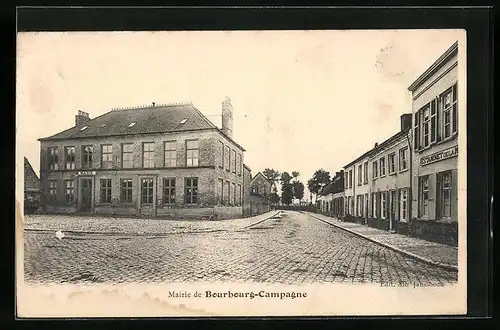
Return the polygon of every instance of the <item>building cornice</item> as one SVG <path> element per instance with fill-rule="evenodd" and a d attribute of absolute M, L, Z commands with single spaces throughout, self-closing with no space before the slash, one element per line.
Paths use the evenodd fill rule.
<path fill-rule="evenodd" d="M 456 42 L 447 50 L 422 74 L 408 87 L 409 91 L 413 92 L 419 87 L 433 74 L 438 70 L 453 56 L 458 52 L 458 41 L 454 41 Z"/>

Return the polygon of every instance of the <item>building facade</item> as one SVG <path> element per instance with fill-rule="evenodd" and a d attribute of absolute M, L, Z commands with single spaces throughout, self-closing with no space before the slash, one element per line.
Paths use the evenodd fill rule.
<path fill-rule="evenodd" d="M 251 170 L 245 163 L 243 166 L 243 217 L 247 217 L 251 216 L 250 189 L 250 180 L 252 179 L 251 174 Z"/>
<path fill-rule="evenodd" d="M 24 213 L 31 213 L 35 211 L 39 208 L 40 204 L 40 181 L 37 174 L 32 167 L 30 163 L 26 157 L 24 157 Z"/>
<path fill-rule="evenodd" d="M 344 171 L 336 172 L 336 173 L 331 182 L 324 187 L 318 197 L 320 204 L 321 212 L 328 215 L 333 217 L 340 218 L 344 217 Z"/>
<path fill-rule="evenodd" d="M 457 157 L 459 153 L 458 138 L 458 42 L 456 42 L 429 67 L 409 88 L 412 98 L 413 128 L 413 149 L 412 216 L 414 220 L 412 224 L 413 230 L 418 231 L 422 236 L 432 240 L 444 241 L 451 244 L 458 244 L 458 189 L 457 178 L 458 166 Z"/>
<path fill-rule="evenodd" d="M 251 178 L 250 185 L 250 194 L 249 198 L 250 204 L 250 211 L 252 216 L 264 213 L 270 211 L 270 205 L 271 183 L 260 171 L 256 175 Z"/>
<path fill-rule="evenodd" d="M 366 223 L 368 218 L 368 210 L 370 190 L 369 179 L 369 164 L 370 150 L 359 157 L 344 167 L 344 173 L 346 180 L 344 178 L 345 198 L 344 206 L 346 218 L 360 223 Z"/>
<path fill-rule="evenodd" d="M 38 139 L 41 143 L 41 186 L 43 193 L 42 201 L 44 209 L 48 212 L 136 215 L 146 217 L 187 218 L 226 218 L 242 216 L 244 157 L 244 148 L 232 139 L 232 105 L 227 97 L 222 104 L 222 129 L 217 128 L 192 103 L 145 106 L 136 108 L 116 109 L 91 120 L 88 113 L 79 111 L 75 119 L 75 126 L 50 137 Z"/>
<path fill-rule="evenodd" d="M 411 137 L 412 114 L 403 114 L 401 117 L 401 128 L 399 132 L 381 143 L 376 145 L 371 152 L 369 164 L 370 188 L 370 193 L 369 216 L 368 223 L 371 227 L 375 227 L 380 229 L 398 231 L 402 223 L 406 224 L 410 218 L 409 202 L 411 173 L 410 168 L 410 159 L 409 142 Z"/>

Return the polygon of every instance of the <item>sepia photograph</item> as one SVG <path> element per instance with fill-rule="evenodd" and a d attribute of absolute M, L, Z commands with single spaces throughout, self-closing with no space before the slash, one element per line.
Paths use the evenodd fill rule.
<path fill-rule="evenodd" d="M 16 256 L 17 308 L 18 317 L 267 316 L 426 315 L 465 313 L 467 296 L 466 37 L 465 30 L 416 30 L 322 30 L 75 32 L 18 32 L 16 66 Z"/>

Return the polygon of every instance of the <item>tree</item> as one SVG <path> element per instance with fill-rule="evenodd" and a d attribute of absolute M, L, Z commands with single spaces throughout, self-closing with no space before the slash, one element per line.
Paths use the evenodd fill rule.
<path fill-rule="evenodd" d="M 279 195 L 275 192 L 272 192 L 270 195 L 269 199 L 272 204 L 276 204 L 279 203 L 280 199 Z"/>
<path fill-rule="evenodd" d="M 298 179 L 297 179 L 300 174 L 298 171 L 292 171 L 292 177 L 296 180 L 294 181 L 298 181 Z"/>
<path fill-rule="evenodd" d="M 292 203 L 293 197 L 293 190 L 291 182 L 292 178 L 292 176 L 287 172 L 283 172 L 281 175 L 281 187 L 282 193 L 281 197 L 282 203 L 286 205 L 290 205 Z"/>
<path fill-rule="evenodd" d="M 309 179 L 307 184 L 310 192 L 315 195 L 315 201 L 316 199 L 320 189 L 324 186 L 330 182 L 330 173 L 327 171 L 323 169 L 319 169 L 318 168 L 311 179 Z"/>
<path fill-rule="evenodd" d="M 302 182 L 298 181 L 294 181 L 292 184 L 293 194 L 294 198 L 301 200 L 304 196 L 304 185 Z"/>
<path fill-rule="evenodd" d="M 270 168 L 266 168 L 263 172 L 263 174 L 271 183 L 272 189 L 275 193 L 277 191 L 276 182 L 279 180 L 280 176 L 280 172 Z"/>

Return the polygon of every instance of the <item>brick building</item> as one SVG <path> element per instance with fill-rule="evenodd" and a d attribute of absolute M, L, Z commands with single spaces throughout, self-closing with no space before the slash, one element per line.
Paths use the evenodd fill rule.
<path fill-rule="evenodd" d="M 174 218 L 225 218 L 242 216 L 244 157 L 244 148 L 233 140 L 232 117 L 233 109 L 230 101 L 227 97 L 222 103 L 222 129 L 218 128 L 201 113 L 192 103 L 164 105 L 155 105 L 121 109 L 116 109 L 92 119 L 85 112 L 79 111 L 75 119 L 75 126 L 52 136 L 39 139 L 41 143 L 41 186 L 43 193 L 42 203 L 46 212 L 114 214 Z"/>
<path fill-rule="evenodd" d="M 451 45 L 430 67 L 409 86 L 412 98 L 413 125 L 414 139 L 412 197 L 412 230 L 431 240 L 437 240 L 456 245 L 458 241 L 458 157 L 459 153 L 458 138 L 458 41 Z"/>

